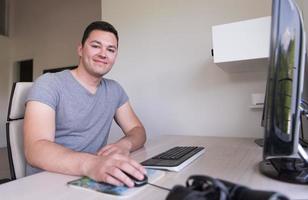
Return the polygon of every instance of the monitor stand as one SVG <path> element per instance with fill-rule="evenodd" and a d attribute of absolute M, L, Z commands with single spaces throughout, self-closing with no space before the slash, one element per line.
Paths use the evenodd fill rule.
<path fill-rule="evenodd" d="M 258 146 L 263 147 L 264 145 L 264 139 L 262 138 L 258 139 L 255 139 L 254 141 Z"/>
<path fill-rule="evenodd" d="M 299 153 L 300 157 L 298 158 L 272 158 L 265 160 L 261 161 L 259 166 L 261 173 L 262 173 L 271 178 L 286 182 L 301 184 L 308 184 L 308 161 L 304 158 L 307 158 L 307 155 L 304 149 L 299 145 Z"/>

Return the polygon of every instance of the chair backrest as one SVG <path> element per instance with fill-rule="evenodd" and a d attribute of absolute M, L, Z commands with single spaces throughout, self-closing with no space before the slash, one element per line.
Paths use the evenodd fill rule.
<path fill-rule="evenodd" d="M 24 154 L 23 135 L 23 121 L 25 110 L 25 103 L 27 95 L 33 83 L 31 82 L 18 82 L 13 84 L 9 104 L 7 121 L 6 125 L 6 129 L 7 145 L 9 162 L 11 175 L 12 180 L 20 178 L 25 176 L 25 171 L 26 163 Z"/>

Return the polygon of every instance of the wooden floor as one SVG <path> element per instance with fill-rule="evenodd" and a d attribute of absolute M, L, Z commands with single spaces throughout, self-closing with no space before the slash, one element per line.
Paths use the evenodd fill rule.
<path fill-rule="evenodd" d="M 0 148 L 0 179 L 8 178 L 10 177 L 9 164 L 8 164 L 7 149 L 5 148 Z"/>

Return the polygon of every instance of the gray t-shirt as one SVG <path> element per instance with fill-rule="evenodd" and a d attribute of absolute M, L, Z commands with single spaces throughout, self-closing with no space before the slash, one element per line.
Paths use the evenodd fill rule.
<path fill-rule="evenodd" d="M 82 152 L 95 153 L 106 144 L 111 125 L 116 111 L 121 105 L 128 101 L 128 97 L 124 90 L 116 81 L 104 78 L 99 85 L 95 94 L 92 94 L 87 90 L 74 78 L 69 70 L 56 73 L 48 73 L 38 78 L 34 83 L 27 98 L 27 101 L 38 101 L 47 105 L 54 109 L 56 114 L 56 123 L 55 142 L 75 151 Z M 41 171 L 40 169 L 32 167 L 28 163 L 26 170 L 26 174 L 29 175 Z"/>

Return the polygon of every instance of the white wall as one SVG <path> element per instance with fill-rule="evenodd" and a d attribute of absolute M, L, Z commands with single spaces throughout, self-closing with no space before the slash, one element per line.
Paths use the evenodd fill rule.
<path fill-rule="evenodd" d="M 118 0 L 93 0 L 89 1 L 77 0 L 60 1 L 36 0 L 21 1 L 11 0 L 10 4 L 15 7 L 11 12 L 11 31 L 10 38 L 0 36 L 0 147 L 5 146 L 5 126 L 7 106 L 12 79 L 12 70 L 14 62 L 26 59 L 34 59 L 34 77 L 40 75 L 43 69 L 77 64 L 75 49 L 85 26 L 91 21 L 102 18 L 114 24 L 120 32 L 120 52 L 118 61 L 109 76 L 119 81 L 127 91 L 135 109 L 145 125 L 150 136 L 158 134 L 184 134 L 230 136 L 261 137 L 263 133 L 260 124 L 261 111 L 254 111 L 249 109 L 251 93 L 264 91 L 266 73 L 253 73 L 229 74 L 224 72 L 213 63 L 210 55 L 211 43 L 211 26 L 236 21 L 265 16 L 270 14 L 271 1 L 235 0 L 230 1 L 220 0 L 213 1 L 207 0 L 194 0 L 190 1 L 178 0 L 157 1 L 139 0 L 122 1 Z M 301 6 L 307 7 L 307 1 L 298 0 Z M 117 128 L 113 128 L 112 133 L 120 132 Z"/>
<path fill-rule="evenodd" d="M 263 92 L 265 88 L 265 81 L 266 73 L 251 73 L 229 74 L 224 72 L 213 63 L 210 55 L 211 43 L 211 26 L 236 21 L 265 16 L 270 14 L 271 1 L 235 0 L 230 1 L 220 0 L 213 1 L 207 0 L 194 0 L 190 1 L 178 0 L 157 1 L 141 0 L 122 1 L 118 0 L 93 0 L 89 1 L 77 0 L 60 1 L 36 0 L 21 1 L 11 0 L 11 5 L 15 5 L 11 17 L 11 38 L 0 37 L 0 113 L 0 147 L 5 145 L 5 126 L 7 106 L 12 79 L 12 70 L 14 62 L 26 59 L 34 59 L 34 77 L 39 76 L 45 68 L 59 67 L 77 64 L 75 49 L 85 26 L 91 21 L 102 18 L 114 24 L 120 33 L 120 50 L 118 62 L 109 76 L 119 81 L 127 91 L 138 115 L 143 122 L 150 137 L 159 134 L 186 134 L 228 136 L 261 137 L 263 133 L 260 124 L 261 111 L 254 111 L 249 109 L 251 93 Z M 307 7 L 307 1 L 298 0 L 302 6 Z M 112 134 L 121 132 L 116 128 L 112 128 Z"/>
<path fill-rule="evenodd" d="M 262 112 L 249 109 L 251 102 L 251 94 L 265 91 L 266 72 L 256 73 L 249 73 L 229 74 L 223 71 L 213 63 L 210 53 L 212 47 L 211 40 L 211 27 L 214 25 L 271 15 L 271 1 L 265 0 L 256 1 L 252 0 L 234 0 L 230 1 L 222 0 L 194 0 L 190 1 L 180 0 L 157 1 L 143 0 L 132 0 L 128 1 L 114 0 L 102 0 L 102 19 L 111 22 L 118 29 L 120 36 L 119 56 L 117 62 L 109 76 L 119 81 L 126 90 L 135 109 L 145 126 L 150 137 L 159 134 L 171 134 L 258 137 L 263 137 L 263 130 L 260 126 Z M 118 135 L 119 129 L 113 128 L 111 133 Z"/>

